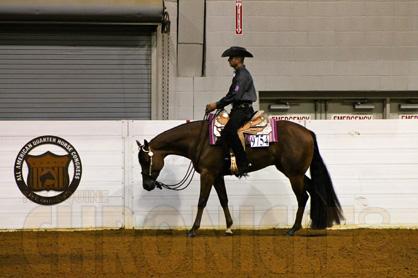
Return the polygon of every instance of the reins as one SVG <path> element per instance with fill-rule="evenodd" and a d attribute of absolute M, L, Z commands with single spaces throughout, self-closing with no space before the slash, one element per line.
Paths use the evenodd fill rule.
<path fill-rule="evenodd" d="M 185 175 L 182 180 L 177 183 L 173 184 L 166 184 L 158 181 L 153 177 L 151 176 L 152 172 L 152 163 L 153 153 L 150 147 L 147 151 L 142 147 L 141 147 L 144 152 L 147 153 L 150 158 L 150 164 L 148 173 L 141 172 L 143 175 L 147 176 L 153 180 L 156 187 L 160 189 L 164 188 L 169 190 L 176 191 L 181 191 L 187 188 L 191 183 L 193 179 L 194 175 L 196 171 L 193 166 L 193 161 L 191 160 Z M 199 165 L 200 157 L 204 144 L 202 144 L 202 135 L 204 124 L 202 124 L 200 131 L 200 136 L 196 148 L 198 148 L 200 144 L 201 146 L 198 153 L 196 165 Z M 208 113 L 205 113 L 203 120 L 208 120 Z"/>

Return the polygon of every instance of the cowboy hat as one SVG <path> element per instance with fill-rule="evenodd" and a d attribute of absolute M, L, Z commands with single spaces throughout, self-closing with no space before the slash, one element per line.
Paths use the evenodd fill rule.
<path fill-rule="evenodd" d="M 232 46 L 223 52 L 222 57 L 252 57 L 254 56 L 243 47 L 236 46 Z"/>

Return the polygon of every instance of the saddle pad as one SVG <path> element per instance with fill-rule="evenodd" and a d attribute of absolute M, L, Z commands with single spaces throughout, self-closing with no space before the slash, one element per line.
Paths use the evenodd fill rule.
<path fill-rule="evenodd" d="M 209 137 L 209 144 L 211 145 L 215 145 L 219 137 L 220 139 L 220 135 L 218 130 L 219 126 L 216 126 L 215 115 L 214 113 L 210 113 L 208 117 Z M 269 123 L 267 124 L 271 126 L 267 127 L 267 128 L 271 128 L 271 132 L 268 134 L 270 143 L 278 142 L 278 137 L 277 130 L 276 119 L 272 118 L 269 118 Z M 246 144 L 250 143 L 251 134 L 245 134 L 245 138 Z"/>

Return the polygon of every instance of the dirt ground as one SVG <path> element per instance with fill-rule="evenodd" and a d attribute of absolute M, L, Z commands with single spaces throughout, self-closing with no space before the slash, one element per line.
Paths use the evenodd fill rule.
<path fill-rule="evenodd" d="M 59 275 L 63 277 L 84 277 L 89 276 L 112 277 L 120 276 L 141 277 L 265 277 L 418 277 L 418 230 L 395 229 L 381 230 L 365 229 L 320 231 L 304 230 L 294 237 L 285 236 L 285 230 L 235 231 L 234 236 L 224 236 L 223 231 L 211 230 L 201 230 L 197 238 L 187 238 L 184 231 L 161 230 L 157 231 L 129 230 L 105 231 L 55 232 L 0 232 L 0 277 L 42 276 L 46 274 Z"/>

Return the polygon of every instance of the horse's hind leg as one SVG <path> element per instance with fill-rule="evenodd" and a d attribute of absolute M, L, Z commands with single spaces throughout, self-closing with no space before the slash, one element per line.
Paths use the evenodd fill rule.
<path fill-rule="evenodd" d="M 226 235 L 232 235 L 232 232 L 231 227 L 233 223 L 233 222 L 228 206 L 228 199 L 225 185 L 224 178 L 223 176 L 220 176 L 216 178 L 214 185 L 220 201 L 221 205 L 223 209 L 226 221 L 226 228 L 227 228 L 225 232 Z"/>
<path fill-rule="evenodd" d="M 191 229 L 187 234 L 190 238 L 196 236 L 197 231 L 200 227 L 201 220 L 204 208 L 205 208 L 210 194 L 211 189 L 215 179 L 213 175 L 206 172 L 202 172 L 200 178 L 200 182 L 201 184 L 199 200 L 198 205 L 198 209 L 195 221 L 192 228 Z"/>
<path fill-rule="evenodd" d="M 287 233 L 290 236 L 294 236 L 295 232 L 302 228 L 302 219 L 306 203 L 309 197 L 306 191 L 304 180 L 305 182 L 304 175 L 300 176 L 290 177 L 289 179 L 291 183 L 294 194 L 295 193 L 298 203 L 298 210 L 297 210 L 295 222 L 293 226 Z"/>

